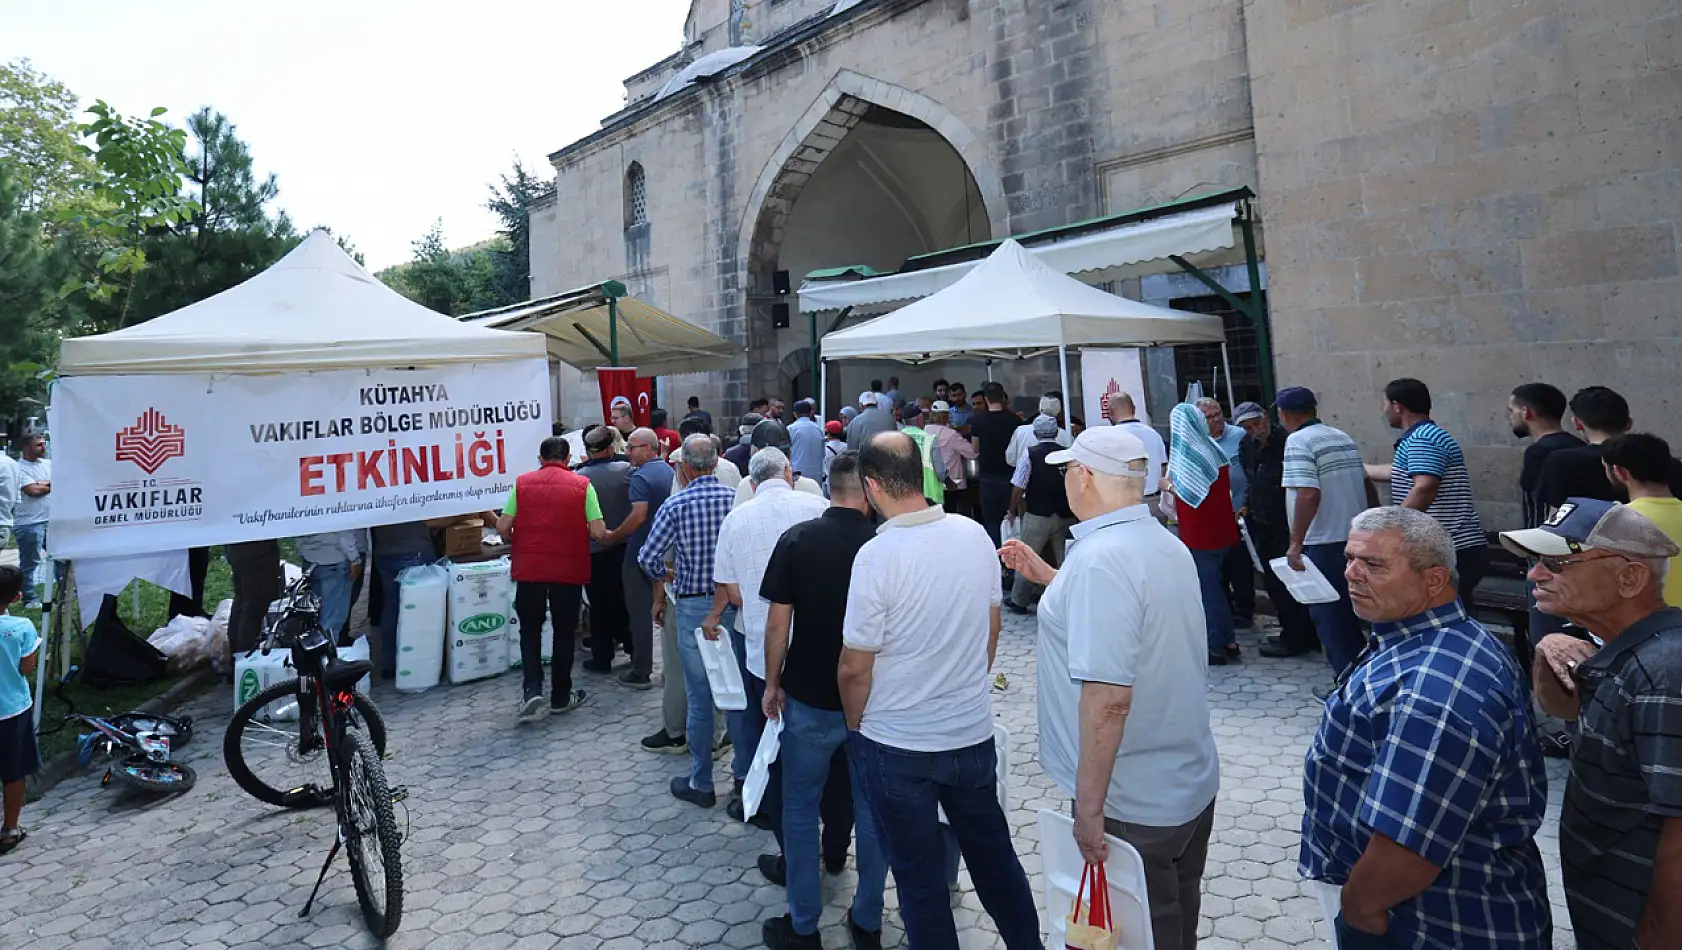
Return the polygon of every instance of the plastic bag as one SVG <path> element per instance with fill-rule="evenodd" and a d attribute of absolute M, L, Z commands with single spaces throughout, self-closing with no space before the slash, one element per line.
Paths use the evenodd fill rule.
<path fill-rule="evenodd" d="M 212 669 L 219 674 L 227 673 L 229 668 L 228 629 L 231 616 L 233 599 L 225 599 L 218 605 L 210 623 L 210 646 Z"/>
<path fill-rule="evenodd" d="M 1109 903 L 1109 890 L 1105 866 L 1087 863 L 1083 873 L 1080 890 L 1066 919 L 1066 950 L 1116 950 L 1120 935 L 1114 928 Z M 1085 923 L 1081 919 L 1082 902 L 1088 891 L 1089 884 L 1091 896 L 1088 902 Z"/>
<path fill-rule="evenodd" d="M 211 621 L 207 618 L 176 615 L 165 626 L 158 629 L 148 638 L 148 642 L 167 657 L 167 671 L 172 674 L 179 674 L 209 663 L 211 659 Z"/>

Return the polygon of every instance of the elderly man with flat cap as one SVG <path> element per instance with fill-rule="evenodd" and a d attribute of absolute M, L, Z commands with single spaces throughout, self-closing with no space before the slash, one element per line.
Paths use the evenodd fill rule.
<path fill-rule="evenodd" d="M 1579 723 L 1560 822 L 1560 852 L 1567 903 L 1579 948 L 1682 947 L 1682 679 L 1682 609 L 1666 606 L 1663 587 L 1678 546 L 1653 522 L 1629 506 L 1573 496 L 1538 528 L 1501 533 L 1502 545 L 1532 561 L 1529 573 L 1538 608 L 1589 632 L 1595 642 L 1565 633 L 1550 634 L 1538 642 L 1532 674 L 1535 694 L 1544 712 Z"/>

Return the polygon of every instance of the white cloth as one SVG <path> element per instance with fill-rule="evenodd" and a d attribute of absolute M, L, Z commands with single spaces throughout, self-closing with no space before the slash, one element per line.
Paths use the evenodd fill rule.
<path fill-rule="evenodd" d="M 742 507 L 757 495 L 751 479 L 742 479 L 736 487 L 736 493 L 732 506 L 732 511 Z M 794 487 L 795 491 L 815 496 L 822 500 L 825 496 L 822 486 L 816 480 L 803 476 L 799 476 Z"/>
<path fill-rule="evenodd" d="M 1039 439 L 1033 435 L 1033 423 L 1029 422 L 1018 427 L 1014 432 L 1006 450 L 1006 462 L 1013 466 L 1017 465 L 1019 460 Z M 1055 440 L 1060 447 L 1069 448 L 1073 442 L 1073 437 L 1065 428 L 1059 428 Z"/>
<path fill-rule="evenodd" d="M 336 564 L 358 561 L 367 547 L 364 543 L 365 530 L 347 530 L 346 531 L 328 532 L 302 536 L 296 539 L 297 552 L 300 557 L 313 564 Z"/>
<path fill-rule="evenodd" d="M 759 486 L 751 500 L 731 511 L 720 527 L 714 561 L 714 582 L 739 587 L 742 601 L 739 624 L 746 643 L 745 662 L 749 671 L 763 681 L 766 675 L 764 644 L 769 602 L 760 596 L 760 589 L 768 562 L 782 534 L 793 525 L 820 516 L 828 506 L 820 491 L 815 495 L 793 490 L 785 481 L 769 481 Z"/>
<path fill-rule="evenodd" d="M 1195 565 L 1188 550 L 1140 504 L 1075 525 L 1065 562 L 1040 600 L 1037 654 L 1040 760 L 1049 778 L 1074 795 L 1080 748 L 1079 700 L 1085 681 L 1133 687 L 1132 704 L 1106 796 L 1103 813 L 1111 819 L 1157 827 L 1178 826 L 1196 818 L 1214 798 L 1219 786 L 1219 763 L 1206 696 L 1207 654 L 1205 625 Z"/>
<path fill-rule="evenodd" d="M 51 481 L 51 459 L 45 457 L 34 461 L 19 459 L 15 462 L 17 469 L 17 501 L 14 510 L 14 523 L 19 526 L 45 523 L 49 520 L 50 508 L 50 495 L 30 496 L 22 492 L 23 486 L 33 483 Z"/>
<path fill-rule="evenodd" d="M 992 610 L 1001 603 L 997 553 L 984 529 L 976 521 L 931 508 L 890 519 L 855 557 L 843 629 L 843 643 L 849 649 L 876 654 L 872 685 L 860 732 L 873 741 L 902 750 L 926 752 L 952 751 L 992 740 L 987 650 Z"/>
<path fill-rule="evenodd" d="M 0 450 L 0 527 L 10 527 L 13 523 L 14 510 L 20 496 L 20 473 L 14 460 Z"/>
<path fill-rule="evenodd" d="M 746 480 L 735 464 L 723 459 L 721 455 L 713 473 L 717 477 L 718 481 L 728 487 L 739 490 L 740 486 L 746 484 Z"/>
<path fill-rule="evenodd" d="M 1160 434 L 1152 427 L 1139 420 L 1135 419 L 1115 424 L 1128 427 L 1126 431 L 1140 439 L 1147 453 L 1147 468 L 1144 491 L 1147 496 L 1157 494 L 1160 489 L 1160 479 L 1167 461 L 1167 451 L 1165 443 Z"/>
<path fill-rule="evenodd" d="M 192 593 L 187 550 L 179 550 L 154 554 L 106 558 L 84 558 L 74 561 L 75 583 L 78 604 L 84 623 L 91 623 L 97 615 L 105 595 L 120 595 L 133 579 L 145 580 L 178 594 L 190 597 Z"/>

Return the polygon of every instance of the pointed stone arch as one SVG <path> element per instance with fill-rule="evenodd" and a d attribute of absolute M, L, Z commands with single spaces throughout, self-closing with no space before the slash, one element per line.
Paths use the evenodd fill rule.
<path fill-rule="evenodd" d="M 815 171 L 873 105 L 915 118 L 939 134 L 964 161 L 979 193 L 992 235 L 1008 234 L 1008 205 L 994 160 L 980 137 L 962 120 L 938 102 L 919 93 L 842 68 L 797 121 L 770 156 L 748 196 L 739 233 L 738 260 L 747 262 L 746 336 L 749 349 L 749 391 L 779 392 L 792 377 L 788 371 L 793 362 L 778 359 L 770 315 L 769 293 L 785 227 L 796 200 Z"/>

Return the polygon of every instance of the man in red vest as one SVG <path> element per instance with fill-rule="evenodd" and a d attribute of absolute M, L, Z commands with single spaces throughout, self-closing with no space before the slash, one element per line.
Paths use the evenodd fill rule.
<path fill-rule="evenodd" d="M 550 437 L 540 444 L 540 469 L 519 476 L 497 523 L 497 531 L 512 542 L 512 575 L 516 585 L 514 608 L 520 624 L 523 691 L 517 722 L 533 722 L 550 714 L 570 711 L 585 702 L 586 692 L 572 688 L 573 634 L 579 618 L 583 588 L 591 578 L 590 540 L 603 538 L 607 532 L 595 490 L 588 479 L 568 469 L 569 445 L 564 437 Z M 548 705 L 544 705 L 540 637 L 547 612 L 553 624 L 552 691 Z"/>

